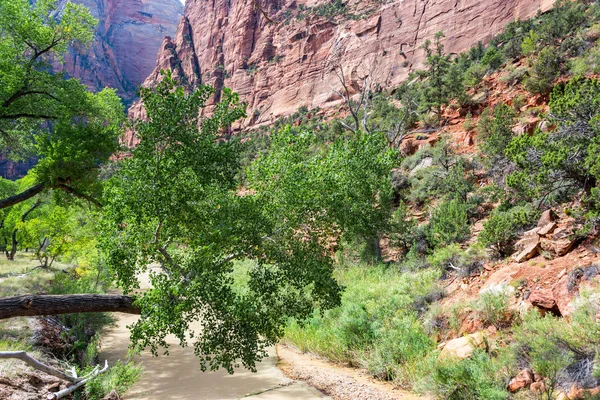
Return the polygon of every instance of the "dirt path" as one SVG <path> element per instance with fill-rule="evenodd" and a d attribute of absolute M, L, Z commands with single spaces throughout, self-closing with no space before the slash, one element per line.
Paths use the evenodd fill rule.
<path fill-rule="evenodd" d="M 242 369 L 236 370 L 232 376 L 223 371 L 203 373 L 200 369 L 198 360 L 193 353 L 193 348 L 180 348 L 174 337 L 167 340 L 172 345 L 167 356 L 152 357 L 148 352 L 136 357 L 135 361 L 141 362 L 144 369 L 141 378 L 127 394 L 124 399 L 165 400 L 177 399 L 210 400 L 226 400 L 247 397 L 258 400 L 288 400 L 297 399 L 314 400 L 328 398 L 303 382 L 297 382 L 285 376 L 277 367 L 277 358 L 274 349 L 269 357 L 257 366 L 258 372 L 254 373 Z M 126 327 L 136 320 L 138 316 L 116 313 L 117 325 L 108 331 L 103 337 L 100 359 L 107 359 L 110 363 L 126 359 L 129 340 L 129 331 Z M 142 286 L 149 283 L 147 279 L 143 279 Z"/>

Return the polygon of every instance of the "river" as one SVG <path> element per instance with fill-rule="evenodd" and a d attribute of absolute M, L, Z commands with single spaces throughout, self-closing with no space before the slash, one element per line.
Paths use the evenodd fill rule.
<path fill-rule="evenodd" d="M 277 367 L 278 360 L 274 350 L 270 350 L 270 356 L 258 364 L 256 373 L 238 368 L 232 376 L 223 370 L 214 372 L 202 372 L 192 347 L 181 348 L 175 338 L 170 338 L 166 341 L 171 345 L 168 356 L 161 355 L 155 358 L 147 352 L 135 357 L 134 361 L 142 363 L 143 369 L 141 378 L 125 395 L 125 399 L 163 400 L 178 399 L 219 400 L 239 399 L 246 397 L 258 400 L 289 400 L 293 399 L 314 400 L 328 398 L 305 383 L 289 380 Z M 107 359 L 111 365 L 118 360 L 126 360 L 129 341 L 129 331 L 126 326 L 133 323 L 138 317 L 134 315 L 116 313 L 117 324 L 108 330 L 103 337 L 100 355 L 101 360 Z M 142 278 L 142 289 L 148 285 L 148 278 Z"/>

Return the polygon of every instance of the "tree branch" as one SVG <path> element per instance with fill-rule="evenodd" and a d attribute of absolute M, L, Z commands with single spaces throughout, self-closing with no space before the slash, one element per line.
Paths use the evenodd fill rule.
<path fill-rule="evenodd" d="M 94 369 L 89 375 L 79 381 L 75 384 L 67 388 L 55 393 L 49 393 L 46 400 L 57 400 L 67 396 L 85 384 L 90 380 L 94 378 L 100 374 L 108 370 L 108 362 L 105 360 L 104 368 L 100 369 L 97 365 Z"/>
<path fill-rule="evenodd" d="M 6 208 L 14 205 L 29 199 L 42 192 L 46 189 L 46 184 L 40 183 L 22 192 L 6 198 L 0 200 L 0 209 Z"/>
<path fill-rule="evenodd" d="M 83 199 L 95 205 L 96 207 L 101 209 L 104 206 L 98 200 L 90 196 L 85 194 L 78 191 L 72 187 L 65 184 L 60 184 L 56 186 L 54 186 L 58 189 L 60 189 L 78 198 Z"/>

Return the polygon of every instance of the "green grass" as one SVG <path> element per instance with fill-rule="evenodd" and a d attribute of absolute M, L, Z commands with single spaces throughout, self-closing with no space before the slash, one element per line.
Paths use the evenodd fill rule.
<path fill-rule="evenodd" d="M 408 387 L 415 381 L 418 369 L 424 357 L 435 349 L 434 341 L 428 336 L 419 318 L 419 313 L 426 309 L 431 300 L 432 294 L 439 293 L 437 282 L 440 273 L 432 269 L 407 274 L 403 274 L 392 268 L 378 267 L 352 266 L 338 269 L 335 274 L 336 279 L 345 287 L 341 306 L 323 313 L 317 312 L 305 323 L 291 320 L 286 329 L 284 340 L 303 351 L 317 354 L 332 360 L 366 368 L 374 375 L 383 379 L 392 380 L 401 386 Z"/>
<path fill-rule="evenodd" d="M 34 257 L 32 253 L 18 252 L 15 257 L 15 260 L 11 261 L 6 258 L 4 254 L 0 254 L 0 277 L 5 276 L 11 274 L 21 274 L 26 272 L 40 264 Z"/>

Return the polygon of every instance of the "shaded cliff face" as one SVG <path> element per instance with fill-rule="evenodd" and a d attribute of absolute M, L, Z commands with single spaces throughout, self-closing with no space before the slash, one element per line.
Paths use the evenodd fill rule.
<path fill-rule="evenodd" d="M 156 53 L 164 37 L 175 33 L 183 12 L 183 6 L 179 0 L 70 0 L 85 5 L 90 9 L 92 14 L 100 20 L 94 41 L 89 50 L 85 52 L 71 51 L 65 58 L 64 65 L 58 66 L 58 70 L 63 70 L 71 76 L 78 78 L 93 90 L 98 90 L 107 87 L 115 88 L 126 103 L 130 103 L 136 96 L 136 89 L 152 71 L 156 63 Z M 65 3 L 69 0 L 61 0 L 61 5 Z"/>
<path fill-rule="evenodd" d="M 358 87 L 358 80 L 368 73 L 383 87 L 392 87 L 404 81 L 412 69 L 422 67 L 425 55 L 420 46 L 438 31 L 445 32 L 445 49 L 450 53 L 466 50 L 480 40 L 486 41 L 499 32 L 512 20 L 529 18 L 552 7 L 554 0 L 396 0 L 392 1 L 352 0 L 341 6 L 334 1 L 314 0 L 262 0 L 265 11 L 274 22 L 269 22 L 254 6 L 254 0 L 187 0 L 183 18 L 173 39 L 166 38 L 160 48 L 156 67 L 144 84 L 151 85 L 159 79 L 159 69 L 169 68 L 191 86 L 203 82 L 219 88 L 224 86 L 232 88 L 249 104 L 246 125 L 267 122 L 293 112 L 302 106 L 325 107 L 339 104 L 340 100 L 331 89 L 341 87 L 334 71 L 334 65 L 341 65 L 351 90 Z M 138 104 L 130 111 L 134 117 L 141 111 Z"/>

